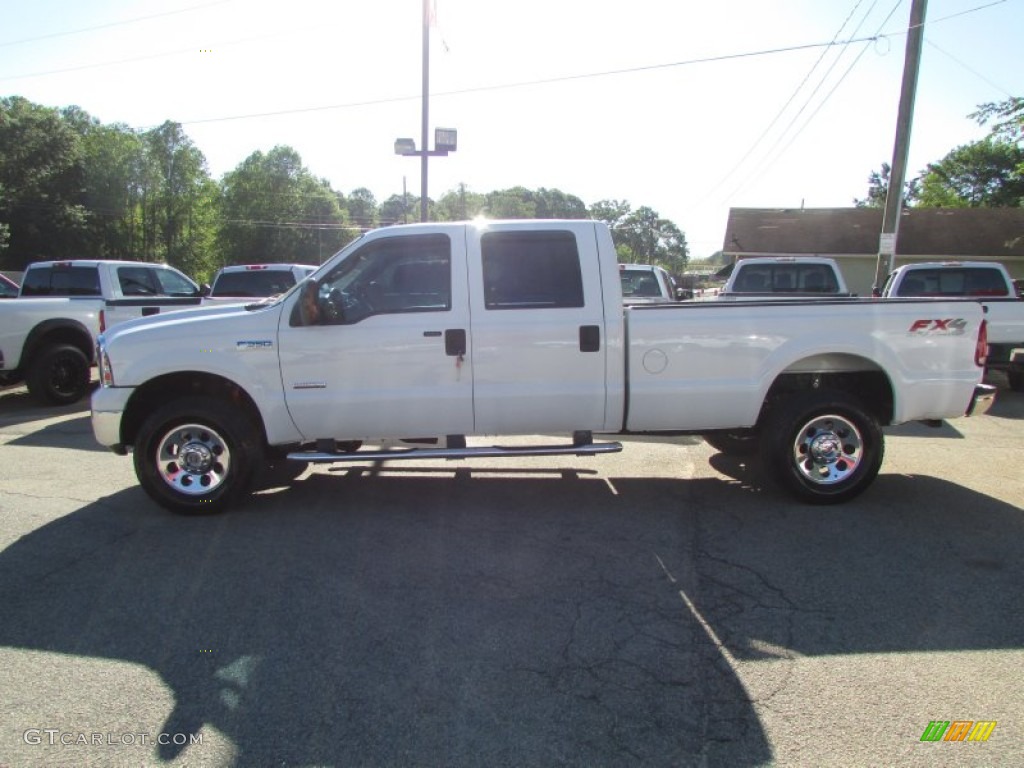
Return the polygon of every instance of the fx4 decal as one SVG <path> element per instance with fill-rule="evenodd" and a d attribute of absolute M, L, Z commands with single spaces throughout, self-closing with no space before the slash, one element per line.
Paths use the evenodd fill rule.
<path fill-rule="evenodd" d="M 910 327 L 908 332 L 912 334 L 927 335 L 963 335 L 966 331 L 968 323 L 965 319 L 959 318 L 955 319 L 949 318 L 947 319 L 921 319 L 914 321 Z"/>

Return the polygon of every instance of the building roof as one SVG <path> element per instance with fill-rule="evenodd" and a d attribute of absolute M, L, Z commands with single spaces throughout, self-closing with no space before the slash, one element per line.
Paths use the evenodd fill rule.
<path fill-rule="evenodd" d="M 883 211 L 878 208 L 776 209 L 731 208 L 722 251 L 729 255 L 782 254 L 867 255 L 878 253 Z M 896 250 L 898 256 L 961 258 L 971 256 L 1024 259 L 1024 208 L 920 208 L 904 210 L 900 221 Z"/>

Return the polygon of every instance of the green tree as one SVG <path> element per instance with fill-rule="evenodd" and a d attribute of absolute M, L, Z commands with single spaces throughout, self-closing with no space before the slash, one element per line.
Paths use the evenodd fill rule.
<path fill-rule="evenodd" d="M 663 218 L 651 208 L 643 206 L 628 214 L 612 232 L 620 260 L 629 263 L 651 263 L 663 265 L 668 271 L 678 274 L 685 270 L 689 254 L 685 236 L 673 222 Z"/>
<path fill-rule="evenodd" d="M 8 247 L 9 233 L 9 225 L 0 221 L 0 255 Z M 0 184 L 0 211 L 4 210 L 4 200 L 5 196 L 3 186 Z"/>
<path fill-rule="evenodd" d="M 376 227 L 379 221 L 377 201 L 371 191 L 364 187 L 353 190 L 344 202 L 349 221 L 364 231 Z"/>
<path fill-rule="evenodd" d="M 256 151 L 225 176 L 222 185 L 222 224 L 219 240 L 224 263 L 279 262 L 319 263 L 356 236 L 339 204 L 337 195 L 326 180 L 317 178 L 304 166 L 298 153 L 292 147 L 278 146 L 265 153 Z"/>
<path fill-rule="evenodd" d="M 534 195 L 536 207 L 536 217 L 543 219 L 587 219 L 587 207 L 580 198 L 557 189 L 551 189 L 539 188 Z"/>
<path fill-rule="evenodd" d="M 80 239 L 86 228 L 86 212 L 80 201 L 83 184 L 79 137 L 56 109 L 36 105 L 24 98 L 15 96 L 0 99 L 0 186 L 5 191 L 0 203 L 0 226 L 8 232 L 8 247 L 4 254 L 4 265 L 11 269 L 21 269 L 32 260 L 80 256 Z"/>
<path fill-rule="evenodd" d="M 143 150 L 139 174 L 142 233 L 140 255 L 144 260 L 161 260 L 194 274 L 206 273 L 211 267 L 216 211 L 217 189 L 209 177 L 205 158 L 178 123 L 168 122 L 141 135 Z"/>
<path fill-rule="evenodd" d="M 602 200 L 591 205 L 588 211 L 589 218 L 601 221 L 607 224 L 613 231 L 619 227 L 630 214 L 632 209 L 629 203 L 625 201 L 613 200 Z"/>
<path fill-rule="evenodd" d="M 537 204 L 532 191 L 521 186 L 502 190 L 496 190 L 485 195 L 486 201 L 484 212 L 487 217 L 494 219 L 530 219 L 537 218 Z"/>
<path fill-rule="evenodd" d="M 486 196 L 471 192 L 465 184 L 460 184 L 457 188 L 446 192 L 433 207 L 438 221 L 463 221 L 471 219 L 482 214 L 486 207 Z"/>
<path fill-rule="evenodd" d="M 929 164 L 921 182 L 919 205 L 929 207 L 1016 207 L 1024 203 L 1024 149 L 1012 142 L 990 137 L 983 140 L 957 147 L 937 163 Z"/>
<path fill-rule="evenodd" d="M 891 167 L 888 163 L 883 162 L 879 171 L 871 171 L 868 181 L 869 185 L 867 197 L 863 199 L 854 199 L 855 207 L 883 208 L 885 207 L 890 181 Z M 904 204 L 911 205 L 916 201 L 920 192 L 920 179 L 912 179 L 905 182 L 904 189 Z"/>
<path fill-rule="evenodd" d="M 982 126 L 993 122 L 990 135 L 993 138 L 1010 142 L 1017 143 L 1024 141 L 1024 98 L 1012 97 L 1002 102 L 981 104 L 977 112 L 968 115 Z"/>
<path fill-rule="evenodd" d="M 98 258 L 133 259 L 138 257 L 137 248 L 140 231 L 139 183 L 138 176 L 144 150 L 142 141 L 137 133 L 123 125 L 104 126 L 95 121 L 80 126 L 84 183 L 82 201 L 88 212 L 88 252 Z"/>
<path fill-rule="evenodd" d="M 381 203 L 379 207 L 379 221 L 381 225 L 390 225 L 419 222 L 419 197 L 407 194 L 394 194 Z"/>

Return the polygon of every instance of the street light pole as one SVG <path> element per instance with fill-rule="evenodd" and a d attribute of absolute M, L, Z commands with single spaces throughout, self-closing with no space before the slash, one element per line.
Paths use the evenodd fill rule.
<path fill-rule="evenodd" d="M 411 138 L 400 138 L 395 140 L 394 149 L 396 154 L 404 156 L 419 156 L 421 160 L 421 195 L 420 205 L 421 211 L 420 220 L 425 223 L 428 219 L 428 160 L 430 156 L 446 156 L 457 149 L 457 130 L 450 128 L 435 128 L 434 150 L 429 150 L 429 50 L 430 4 L 432 0 L 423 0 L 422 79 L 422 104 L 421 149 L 417 150 L 415 140 Z"/>

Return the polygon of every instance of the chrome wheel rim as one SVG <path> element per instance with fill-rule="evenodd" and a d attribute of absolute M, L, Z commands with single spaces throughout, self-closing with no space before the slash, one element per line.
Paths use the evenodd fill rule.
<path fill-rule="evenodd" d="M 831 414 L 817 417 L 810 421 L 799 431 L 793 445 L 793 460 L 800 474 L 807 480 L 815 485 L 830 486 L 843 482 L 854 473 L 864 457 L 864 439 L 857 427 L 845 417 Z"/>
<path fill-rule="evenodd" d="M 175 491 L 189 496 L 199 496 L 211 493 L 225 482 L 230 469 L 231 455 L 227 444 L 217 432 L 206 425 L 186 424 L 175 427 L 167 432 L 159 442 L 156 451 L 156 464 L 161 478 L 165 484 Z"/>

